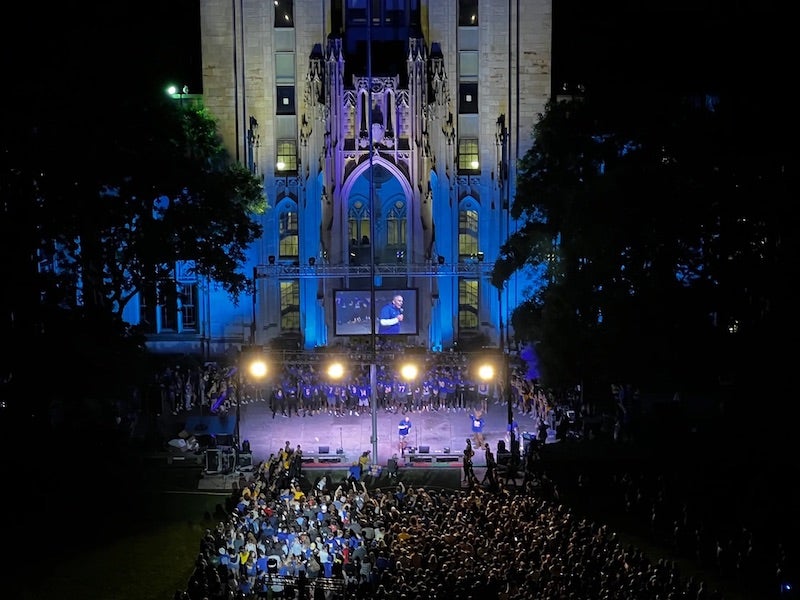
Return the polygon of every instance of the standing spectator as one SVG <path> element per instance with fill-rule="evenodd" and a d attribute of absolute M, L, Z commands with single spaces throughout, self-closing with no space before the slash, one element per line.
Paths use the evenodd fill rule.
<path fill-rule="evenodd" d="M 359 458 L 359 473 L 360 475 L 359 480 L 368 472 L 370 463 L 370 450 L 365 450 Z"/>
<path fill-rule="evenodd" d="M 540 417 L 537 429 L 537 438 L 541 446 L 545 445 L 548 435 L 548 427 L 547 423 L 543 417 Z"/>
<path fill-rule="evenodd" d="M 462 466 L 463 470 L 464 482 L 471 486 L 475 478 L 473 467 L 474 450 L 472 445 L 471 438 L 466 438 L 466 445 L 463 451 L 463 464 Z"/>
<path fill-rule="evenodd" d="M 299 443 L 293 453 L 292 452 L 288 475 L 290 479 L 295 479 L 300 482 L 302 474 L 302 459 L 303 455 L 301 446 Z"/>
<path fill-rule="evenodd" d="M 513 447 L 519 448 L 520 441 L 521 437 L 519 424 L 513 416 L 511 422 L 507 424 L 506 431 L 506 442 L 507 448 L 511 449 Z"/>
<path fill-rule="evenodd" d="M 488 443 L 485 443 L 484 447 L 485 455 L 486 472 L 480 484 L 488 484 L 489 488 L 494 488 L 497 482 L 496 477 L 496 463 L 495 458 Z"/>

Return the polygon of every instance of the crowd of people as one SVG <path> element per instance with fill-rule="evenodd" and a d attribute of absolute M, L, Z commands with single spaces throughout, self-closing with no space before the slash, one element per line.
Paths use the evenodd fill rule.
<path fill-rule="evenodd" d="M 401 479 L 370 489 L 351 474 L 336 483 L 326 474 L 304 489 L 282 461 L 267 460 L 259 466 L 219 513 L 219 522 L 205 532 L 187 589 L 176 593 L 176 600 L 206 600 L 266 598 L 341 599 L 530 599 L 596 598 L 600 599 L 687 598 L 694 600 L 723 597 L 700 581 L 682 575 L 674 563 L 662 560 L 651 562 L 642 551 L 622 542 L 608 527 L 577 516 L 560 501 L 557 489 L 543 472 L 527 477 L 523 487 L 506 486 L 501 479 L 456 490 L 405 487 Z"/>
<path fill-rule="evenodd" d="M 303 488 L 301 449 L 288 446 L 270 457 L 243 480 L 215 526 L 206 532 L 188 588 L 175 596 L 195 600 L 267 598 L 382 598 L 420 600 L 439 598 L 584 598 L 617 599 L 652 598 L 697 600 L 724 597 L 704 582 L 682 575 L 673 561 L 649 559 L 642 551 L 623 542 L 605 526 L 580 517 L 563 503 L 559 485 L 540 468 L 536 448 L 544 447 L 544 438 L 531 443 L 532 452 L 525 452 L 521 486 L 497 463 L 505 448 L 495 454 L 481 438 L 481 413 L 504 400 L 504 390 L 472 381 L 466 359 L 446 355 L 428 365 L 418 383 L 410 386 L 392 373 L 389 365 L 379 365 L 378 408 L 401 414 L 398 436 L 409 433 L 411 412 L 429 410 L 462 412 L 473 422 L 472 437 L 464 451 L 462 489 L 406 488 L 396 471 L 379 486 L 370 489 L 350 471 L 335 483 L 329 475 Z M 640 516 L 660 543 L 720 574 L 749 580 L 774 577 L 776 598 L 789 598 L 783 586 L 794 563 L 786 546 L 778 545 L 772 573 L 771 548 L 762 546 L 751 528 L 717 530 L 707 522 L 698 521 L 685 499 L 670 503 L 663 487 L 646 488 L 641 474 L 590 477 L 578 475 L 575 493 L 616 497 L 622 512 Z M 272 402 L 273 413 L 294 417 L 365 412 L 372 398 L 368 370 L 357 365 L 344 381 L 326 382 L 320 365 L 308 361 L 288 364 L 268 388 L 248 387 L 245 402 Z M 514 414 L 537 419 L 540 432 L 567 422 L 550 396 L 535 386 L 515 367 L 511 379 Z M 204 382 L 205 392 L 176 407 L 179 412 L 199 401 L 211 407 L 237 379 L 231 370 L 209 364 L 192 378 Z M 472 458 L 478 450 L 484 453 L 486 469 L 480 480 L 472 470 Z M 625 443 L 617 425 L 603 424 L 604 432 L 613 442 Z M 166 402 L 178 396 L 179 384 L 160 387 Z M 275 401 L 277 390 L 298 401 Z M 218 409 L 227 410 L 224 397 Z M 519 440 L 515 416 L 513 430 Z"/>
<path fill-rule="evenodd" d="M 369 413 L 373 399 L 369 364 L 360 361 L 357 353 L 350 357 L 350 371 L 338 380 L 330 377 L 323 371 L 327 355 L 307 353 L 302 360 L 287 360 L 282 362 L 280 371 L 264 382 L 243 381 L 242 395 L 237 394 L 240 378 L 235 364 L 224 366 L 215 362 L 189 367 L 177 365 L 165 368 L 157 377 L 156 388 L 157 413 L 177 415 L 200 407 L 215 413 L 223 413 L 233 410 L 239 397 L 244 404 L 254 402 L 269 402 L 273 417 L 310 417 L 324 413 L 339 417 Z M 501 377 L 491 382 L 482 381 L 476 376 L 466 355 L 449 353 L 429 353 L 419 355 L 425 367 L 414 381 L 405 380 L 390 362 L 377 364 L 375 399 L 378 409 L 392 413 L 439 412 L 487 413 L 492 405 L 505 404 L 506 392 Z M 515 360 L 509 379 L 511 397 L 515 412 L 523 416 L 554 418 L 556 402 L 551 396 L 525 376 L 525 365 Z"/>

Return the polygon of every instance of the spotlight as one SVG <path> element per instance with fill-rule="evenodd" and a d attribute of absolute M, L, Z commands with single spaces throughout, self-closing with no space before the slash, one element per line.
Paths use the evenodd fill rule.
<path fill-rule="evenodd" d="M 396 252 L 397 263 L 401 263 L 404 261 L 405 257 L 405 251 L 401 250 Z"/>

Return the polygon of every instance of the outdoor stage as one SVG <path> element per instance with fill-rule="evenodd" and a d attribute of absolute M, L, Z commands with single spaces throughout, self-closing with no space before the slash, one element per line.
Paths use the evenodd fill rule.
<path fill-rule="evenodd" d="M 256 464 L 282 449 L 288 440 L 294 449 L 299 444 L 307 461 L 332 466 L 339 465 L 348 466 L 357 461 L 362 452 L 373 449 L 372 438 L 372 417 L 370 413 L 337 417 L 327 414 L 302 417 L 284 417 L 279 414 L 273 419 L 267 402 L 257 401 L 242 405 L 240 425 L 241 439 L 248 441 Z M 409 414 L 412 424 L 404 461 L 399 448 L 398 424 L 403 414 L 379 411 L 377 417 L 377 456 L 371 456 L 372 463 L 384 466 L 395 453 L 405 466 L 444 467 L 461 467 L 461 454 L 467 439 L 472 437 L 470 413 L 466 411 L 413 412 Z M 506 438 L 508 419 L 507 406 L 503 404 L 491 404 L 485 415 L 484 436 L 495 454 L 498 441 Z M 520 433 L 536 431 L 536 420 L 515 414 Z M 474 466 L 485 465 L 484 453 L 476 448 Z M 554 431 L 550 431 L 549 443 L 554 441 Z"/>

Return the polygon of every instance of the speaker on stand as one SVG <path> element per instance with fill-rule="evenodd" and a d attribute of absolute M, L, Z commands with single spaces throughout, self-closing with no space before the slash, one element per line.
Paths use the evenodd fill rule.
<path fill-rule="evenodd" d="M 221 469 L 220 449 L 214 448 L 208 448 L 205 453 L 205 471 L 208 473 L 218 473 Z"/>

